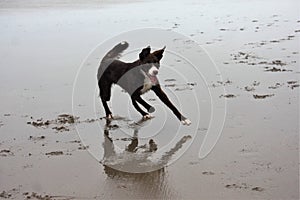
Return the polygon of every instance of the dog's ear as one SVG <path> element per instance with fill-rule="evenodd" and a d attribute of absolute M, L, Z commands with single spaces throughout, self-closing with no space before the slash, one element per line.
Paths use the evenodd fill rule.
<path fill-rule="evenodd" d="M 139 55 L 140 60 L 142 61 L 150 54 L 151 50 L 150 46 L 147 46 L 149 47 L 144 48 L 140 54 Z"/>
<path fill-rule="evenodd" d="M 158 60 L 161 60 L 163 56 L 164 51 L 166 47 L 165 45 L 163 48 L 152 53 Z"/>

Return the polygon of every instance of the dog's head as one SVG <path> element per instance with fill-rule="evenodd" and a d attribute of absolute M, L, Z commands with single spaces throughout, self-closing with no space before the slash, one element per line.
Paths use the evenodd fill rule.
<path fill-rule="evenodd" d="M 144 48 L 140 54 L 139 53 L 139 57 L 141 64 L 142 70 L 147 74 L 151 76 L 155 76 L 158 74 L 160 66 L 160 60 L 162 59 L 164 51 L 166 47 L 162 48 L 162 49 L 155 51 L 151 53 L 151 49 L 149 45 L 148 47 Z"/>

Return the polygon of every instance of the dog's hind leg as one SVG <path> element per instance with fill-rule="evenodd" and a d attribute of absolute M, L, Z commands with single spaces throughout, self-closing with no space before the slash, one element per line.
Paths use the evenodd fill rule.
<path fill-rule="evenodd" d="M 100 92 L 100 96 L 106 115 L 107 119 L 112 119 L 112 113 L 109 108 L 107 104 L 108 103 L 106 102 L 110 100 L 111 92 L 111 84 L 109 84 L 99 81 L 98 85 L 99 85 Z"/>
<path fill-rule="evenodd" d="M 182 124 L 186 125 L 190 125 L 191 123 L 191 121 L 182 115 L 175 106 L 174 106 L 165 93 L 161 88 L 160 85 L 154 85 L 156 86 L 152 86 L 152 89 L 155 93 L 160 99 L 163 103 L 169 107 L 176 116 L 182 123 Z"/>
<path fill-rule="evenodd" d="M 107 104 L 107 101 L 103 98 L 101 96 L 101 99 L 103 106 L 104 107 L 107 119 L 112 119 L 112 114 Z"/>

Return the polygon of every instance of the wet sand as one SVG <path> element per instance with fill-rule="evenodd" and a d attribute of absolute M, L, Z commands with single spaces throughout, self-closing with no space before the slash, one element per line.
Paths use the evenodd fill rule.
<path fill-rule="evenodd" d="M 268 0 L 261 2 L 229 1 L 163 1 L 109 1 L 105 3 L 98 1 L 25 1 L 14 0 L 0 2 L 0 25 L 1 29 L 0 48 L 0 86 L 1 90 L 0 119 L 0 198 L 9 199 L 180 199 L 299 199 L 299 50 L 300 19 L 298 2 Z M 138 124 L 140 117 L 130 104 L 128 96 L 118 87 L 114 87 L 112 106 L 117 119 L 105 127 L 104 113 L 97 95 L 96 75 L 101 56 L 107 50 L 95 48 L 102 42 L 108 46 L 110 38 L 123 32 L 150 27 L 159 28 L 170 32 L 169 37 L 155 35 L 155 41 L 146 40 L 142 45 L 151 45 L 155 48 L 167 45 L 167 51 L 159 77 L 161 85 L 170 97 L 192 121 L 192 125 L 188 127 L 181 125 L 169 110 L 152 94 L 146 94 L 145 99 L 156 107 L 155 118 Z M 209 125 L 213 110 L 210 98 L 214 98 L 216 110 L 226 111 L 224 125 L 218 142 L 206 157 L 199 159 L 199 149 L 211 129 Z M 203 74 L 206 82 L 194 75 L 187 61 L 171 54 L 172 49 L 188 57 Z M 140 45 L 132 38 L 128 38 L 132 52 L 123 58 L 131 61 L 137 57 L 138 52 L 132 51 Z M 146 170 L 138 166 L 152 166 L 148 173 L 130 173 L 134 164 L 136 170 Z M 172 32 L 177 32 L 189 38 L 180 37 Z M 199 51 L 192 39 L 201 46 Z M 216 64 L 220 73 L 212 69 Z M 91 94 L 92 99 L 87 98 L 84 94 Z M 154 142 L 149 144 L 151 138 Z"/>

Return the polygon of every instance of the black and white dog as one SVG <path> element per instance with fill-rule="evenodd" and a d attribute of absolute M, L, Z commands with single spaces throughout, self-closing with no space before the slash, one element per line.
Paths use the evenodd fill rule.
<path fill-rule="evenodd" d="M 112 84 L 117 84 L 130 94 L 132 101 L 132 103 L 135 108 L 143 117 L 143 119 L 148 119 L 152 117 L 148 114 L 155 111 L 155 109 L 141 98 L 141 95 L 150 90 L 151 90 L 160 98 L 163 103 L 169 107 L 180 121 L 185 125 L 190 125 L 191 121 L 182 115 L 178 110 L 171 102 L 161 88 L 156 75 L 157 75 L 160 67 L 160 60 L 162 59 L 165 48 L 152 52 L 150 46 L 144 48 L 139 55 L 139 59 L 131 63 L 126 63 L 119 60 L 122 52 L 129 47 L 128 42 L 122 42 L 118 44 L 105 55 L 100 64 L 97 75 L 100 92 L 100 97 L 108 120 L 114 118 L 106 102 L 110 100 L 111 94 L 111 88 Z M 147 111 L 142 110 L 138 104 L 139 102 Z"/>

